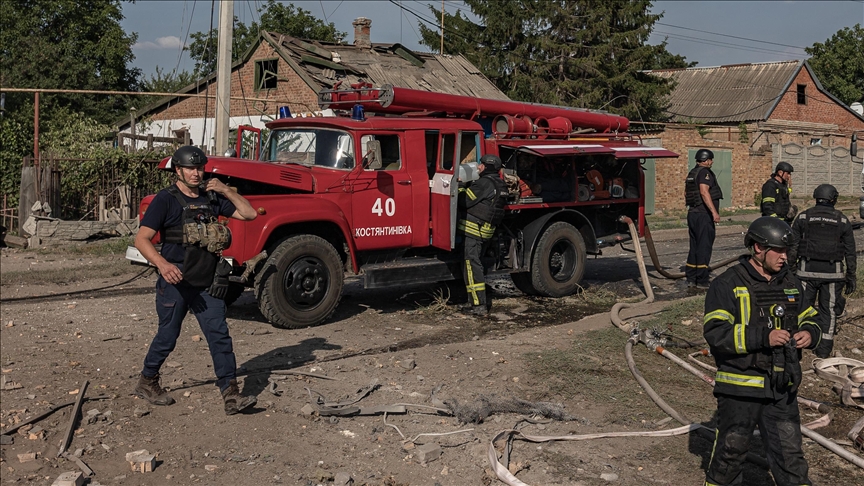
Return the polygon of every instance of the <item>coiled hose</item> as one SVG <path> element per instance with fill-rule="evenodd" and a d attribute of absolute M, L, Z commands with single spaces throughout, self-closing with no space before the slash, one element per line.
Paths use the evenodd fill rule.
<path fill-rule="evenodd" d="M 628 225 L 635 245 L 637 258 L 643 285 L 647 298 L 638 304 L 631 304 L 619 303 L 614 306 L 609 314 L 614 325 L 630 334 L 625 349 L 625 357 L 631 372 L 636 380 L 652 400 L 669 415 L 683 425 L 689 425 L 693 423 L 673 408 L 658 395 L 642 376 L 636 367 L 632 354 L 633 345 L 640 342 L 640 334 L 633 325 L 624 323 L 618 315 L 621 309 L 647 303 L 653 302 L 654 298 L 638 239 L 638 233 L 632 219 L 623 216 L 618 219 Z M 864 469 L 864 459 L 847 451 L 829 439 L 802 425 L 801 430 L 804 435 L 860 468 Z M 763 467 L 767 467 L 767 461 L 763 458 L 749 452 L 746 459 Z M 712 442 L 715 438 L 708 430 L 699 428 L 695 431 Z M 658 346 L 654 350 L 679 364 L 684 362 L 679 359 L 672 359 L 668 351 L 661 352 L 657 350 Z M 799 397 L 799 402 L 814 408 L 814 402 Z M 686 368 L 705 381 L 702 373 L 696 369 Z M 738 258 L 727 260 L 727 264 L 738 259 Z M 649 234 L 646 226 L 646 241 Z M 655 267 L 660 268 L 655 259 Z M 825 410 L 816 406 L 819 411 Z"/>

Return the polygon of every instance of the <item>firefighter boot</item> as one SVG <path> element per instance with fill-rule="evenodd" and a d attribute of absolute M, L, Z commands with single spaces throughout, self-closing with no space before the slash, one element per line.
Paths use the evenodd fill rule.
<path fill-rule="evenodd" d="M 230 380 L 228 388 L 221 392 L 224 402 L 224 407 L 226 415 L 233 415 L 256 404 L 257 402 L 257 397 L 251 396 L 245 396 L 241 395 L 236 380 Z"/>
<path fill-rule="evenodd" d="M 165 406 L 173 404 L 175 401 L 161 386 L 159 382 L 160 378 L 159 374 L 153 377 L 147 377 L 141 374 L 137 385 L 134 392 L 138 397 L 142 398 L 155 405 Z"/>

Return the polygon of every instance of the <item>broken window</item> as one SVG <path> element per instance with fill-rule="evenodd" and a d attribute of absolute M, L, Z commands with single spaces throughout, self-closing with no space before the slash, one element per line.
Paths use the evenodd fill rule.
<path fill-rule="evenodd" d="M 798 84 L 797 87 L 797 104 L 806 105 L 806 85 L 804 84 Z"/>
<path fill-rule="evenodd" d="M 274 89 L 277 87 L 278 59 L 268 59 L 266 60 L 260 60 L 255 62 L 255 91 Z"/>

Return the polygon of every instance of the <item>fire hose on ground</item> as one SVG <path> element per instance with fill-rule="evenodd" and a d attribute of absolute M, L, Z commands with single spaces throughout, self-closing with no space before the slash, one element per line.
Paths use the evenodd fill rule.
<path fill-rule="evenodd" d="M 659 262 L 659 258 L 656 250 L 650 230 L 647 224 L 645 226 L 645 240 L 651 261 L 658 273 L 664 277 L 670 279 L 679 279 L 685 277 L 686 273 L 671 273 L 665 270 Z M 742 256 L 746 256 L 746 254 L 742 254 L 709 266 L 709 272 L 726 266 L 737 261 Z M 637 258 L 641 260 L 642 256 L 638 236 L 633 236 L 634 245 L 637 249 Z M 622 217 L 622 223 L 624 219 L 630 220 L 632 225 L 632 220 L 629 218 Z"/>
<path fill-rule="evenodd" d="M 654 295 L 648 276 L 636 228 L 632 220 L 621 216 L 620 221 L 628 224 L 633 241 L 642 282 L 647 298 L 637 304 L 623 303 L 616 303 L 611 310 L 610 317 L 614 325 L 630 335 L 625 346 L 625 358 L 631 373 L 649 397 L 667 414 L 680 423 L 683 427 L 668 430 L 649 432 L 608 433 L 560 436 L 531 436 L 514 429 L 499 432 L 490 442 L 488 449 L 488 457 L 493 470 L 500 480 L 511 486 L 529 486 L 513 475 L 498 459 L 495 444 L 502 439 L 507 439 L 508 451 L 512 440 L 518 438 L 532 442 L 544 442 L 562 440 L 571 441 L 610 437 L 641 436 L 671 436 L 694 432 L 713 443 L 715 434 L 705 426 L 693 422 L 673 408 L 655 392 L 638 370 L 632 354 L 633 346 L 641 342 L 654 351 L 681 366 L 705 382 L 713 386 L 715 380 L 664 348 L 665 342 L 640 330 L 634 325 L 623 322 L 619 315 L 622 309 L 650 303 L 654 301 Z M 820 418 L 807 424 L 801 425 L 802 434 L 855 465 L 864 470 L 864 458 L 849 452 L 831 440 L 813 431 L 812 428 L 822 427 L 830 423 L 832 412 L 828 405 L 799 397 L 797 402 L 825 414 Z M 670 274 L 660 267 L 649 231 L 646 226 L 646 241 L 655 267 L 664 277 L 672 279 L 681 278 L 685 274 Z M 764 468 L 769 467 L 766 459 L 753 453 L 747 453 L 747 460 Z M 695 360 L 695 355 L 710 355 L 709 351 L 703 349 L 687 356 L 704 368 L 716 371 L 715 368 Z M 737 256 L 709 267 L 715 269 L 739 260 Z M 847 383 L 843 381 L 844 388 L 848 389 Z"/>
<path fill-rule="evenodd" d="M 617 313 L 622 307 L 617 308 L 613 306 L 611 313 L 612 322 L 618 327 L 632 334 L 625 348 L 625 352 L 631 372 L 646 392 L 658 406 L 674 418 L 683 424 L 689 423 L 684 416 L 677 412 L 653 391 L 635 367 L 635 362 L 632 358 L 632 349 L 634 342 L 639 342 L 639 332 L 634 332 L 634 325 L 624 325 Z M 847 451 L 829 439 L 802 425 L 801 429 L 803 434 L 841 457 L 861 468 L 864 469 L 864 459 Z M 713 385 L 713 380 L 689 365 L 685 366 L 686 362 L 677 357 L 673 358 L 671 353 L 660 346 L 655 346 L 655 351 L 684 367 L 706 382 Z M 637 251 L 637 257 L 646 293 L 649 297 L 644 303 L 653 301 L 653 295 L 641 251 Z M 635 226 L 630 218 L 622 218 L 629 226 L 635 242 L 639 242 Z M 817 403 L 809 400 L 799 398 L 799 402 L 812 407 Z M 824 417 L 814 422 L 825 422 Z M 823 411 L 816 405 L 817 410 Z M 760 462 L 764 462 L 764 459 L 760 458 Z M 648 233 L 646 228 L 646 239 Z M 647 342 L 646 346 L 651 347 Z M 830 414 L 830 410 L 826 415 Z"/>

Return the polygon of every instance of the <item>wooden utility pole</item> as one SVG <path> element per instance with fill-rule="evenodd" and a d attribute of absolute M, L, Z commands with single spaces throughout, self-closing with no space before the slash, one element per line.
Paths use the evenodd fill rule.
<path fill-rule="evenodd" d="M 444 53 L 444 21 L 445 7 L 444 0 L 442 0 L 441 19 L 441 33 L 440 50 L 440 54 L 443 55 Z"/>
<path fill-rule="evenodd" d="M 215 154 L 224 155 L 228 148 L 230 109 L 230 93 L 233 29 L 233 15 L 234 11 L 233 0 L 220 1 L 220 15 L 218 35 L 217 70 L 217 92 L 215 130 Z"/>

